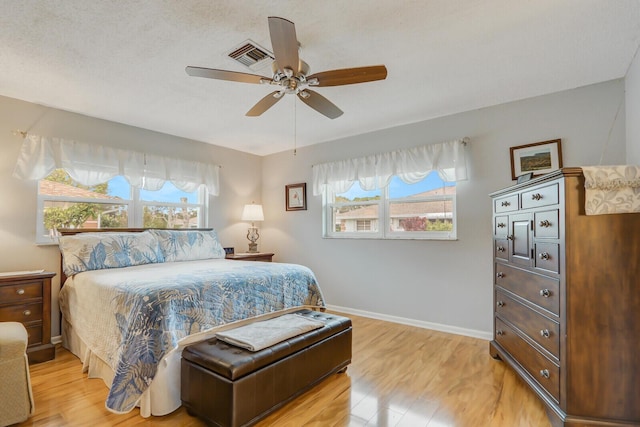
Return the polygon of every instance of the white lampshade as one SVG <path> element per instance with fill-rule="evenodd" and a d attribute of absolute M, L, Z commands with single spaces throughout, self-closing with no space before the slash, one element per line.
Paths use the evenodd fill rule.
<path fill-rule="evenodd" d="M 244 206 L 242 215 L 240 220 L 247 221 L 263 221 L 264 219 L 262 205 L 248 204 Z"/>

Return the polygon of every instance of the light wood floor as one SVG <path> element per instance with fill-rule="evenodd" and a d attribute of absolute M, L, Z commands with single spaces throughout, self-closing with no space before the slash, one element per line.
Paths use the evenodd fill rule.
<path fill-rule="evenodd" d="M 451 426 L 550 427 L 543 406 L 529 389 L 503 363 L 490 358 L 487 341 L 349 315 L 353 322 L 353 360 L 346 373 L 333 375 L 318 386 L 264 419 L 258 426 L 410 426 L 447 427 Z M 104 408 L 107 389 L 100 379 L 87 379 L 77 358 L 63 348 L 57 348 L 56 360 L 30 366 L 36 414 L 20 426 L 205 426 L 199 420 L 188 415 L 183 408 L 163 417 L 141 418 L 137 409 L 126 415 L 115 415 Z"/>

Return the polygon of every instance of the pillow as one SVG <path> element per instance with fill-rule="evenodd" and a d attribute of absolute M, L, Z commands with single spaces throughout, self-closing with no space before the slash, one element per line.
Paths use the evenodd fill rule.
<path fill-rule="evenodd" d="M 80 272 L 91 270 L 125 267 L 144 264 L 163 262 L 162 252 L 160 250 L 157 238 L 148 231 L 138 233 L 120 232 L 78 233 L 80 234 L 59 237 L 59 245 L 62 256 L 62 267 L 65 274 L 69 277 Z"/>
<path fill-rule="evenodd" d="M 202 231 L 200 230 L 150 230 L 157 238 L 165 262 L 184 261 L 219 258 L 225 258 L 225 252 L 221 244 L 219 243 L 217 234 L 215 230 Z"/>

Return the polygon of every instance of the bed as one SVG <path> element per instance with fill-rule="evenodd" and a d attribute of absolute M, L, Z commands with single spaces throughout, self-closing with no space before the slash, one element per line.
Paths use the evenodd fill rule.
<path fill-rule="evenodd" d="M 63 285 L 59 297 L 62 319 L 62 344 L 80 359 L 89 377 L 102 378 L 110 389 L 104 406 L 114 413 L 126 413 L 139 406 L 142 417 L 168 414 L 180 406 L 180 360 L 182 348 L 190 343 L 206 339 L 221 330 L 240 325 L 250 320 L 273 317 L 304 306 L 316 309 L 324 307 L 324 299 L 313 272 L 306 267 L 294 264 L 226 260 L 224 251 L 214 230 L 155 230 L 130 229 L 123 231 L 64 231 L 59 241 L 61 256 Z"/>

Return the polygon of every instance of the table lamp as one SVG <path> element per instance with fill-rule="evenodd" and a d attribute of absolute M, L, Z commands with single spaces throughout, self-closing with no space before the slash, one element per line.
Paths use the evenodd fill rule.
<path fill-rule="evenodd" d="M 251 227 L 248 229 L 247 238 L 250 241 L 248 253 L 257 253 L 257 243 L 256 243 L 259 238 L 258 230 L 254 223 L 256 221 L 263 221 L 264 219 L 262 205 L 257 205 L 252 203 L 245 205 L 242 213 L 241 220 L 246 221 L 251 221 Z"/>

